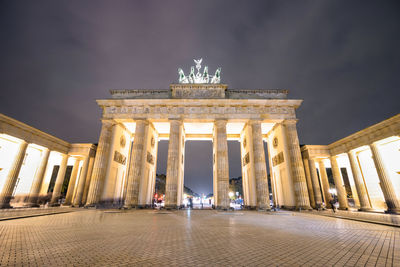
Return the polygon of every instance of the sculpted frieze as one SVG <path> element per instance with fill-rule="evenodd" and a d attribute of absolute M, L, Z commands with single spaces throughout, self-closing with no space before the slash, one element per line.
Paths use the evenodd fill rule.
<path fill-rule="evenodd" d="M 250 114 L 285 114 L 294 115 L 294 108 L 290 107 L 261 106 L 109 106 L 104 109 L 105 114 L 183 114 Z"/>

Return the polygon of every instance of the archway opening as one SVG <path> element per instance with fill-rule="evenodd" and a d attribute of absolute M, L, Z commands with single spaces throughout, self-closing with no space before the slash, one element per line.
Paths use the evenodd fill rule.
<path fill-rule="evenodd" d="M 211 209 L 214 202 L 213 197 L 213 145 L 211 140 L 187 140 L 185 143 L 185 157 L 184 190 L 184 203 L 185 207 L 192 206 L 196 209 Z"/>

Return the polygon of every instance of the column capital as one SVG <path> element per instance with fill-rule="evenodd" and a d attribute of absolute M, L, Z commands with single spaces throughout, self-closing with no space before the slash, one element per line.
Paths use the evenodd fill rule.
<path fill-rule="evenodd" d="M 101 119 L 101 123 L 104 125 L 111 126 L 117 124 L 117 122 L 112 119 Z"/>
<path fill-rule="evenodd" d="M 335 161 L 338 157 L 338 155 L 333 155 L 329 157 L 330 160 L 334 159 Z"/>
<path fill-rule="evenodd" d="M 180 125 L 183 124 L 183 120 L 180 118 L 170 118 L 167 120 L 171 123 L 176 123 Z"/>
<path fill-rule="evenodd" d="M 261 124 L 263 120 L 261 119 L 251 119 L 246 122 L 251 125 L 254 124 Z"/>
<path fill-rule="evenodd" d="M 227 124 L 227 120 L 225 119 L 215 119 L 214 123 L 218 126 L 225 126 Z"/>
<path fill-rule="evenodd" d="M 298 119 L 287 119 L 283 121 L 282 120 L 282 124 L 286 125 L 295 124 L 298 122 Z"/>

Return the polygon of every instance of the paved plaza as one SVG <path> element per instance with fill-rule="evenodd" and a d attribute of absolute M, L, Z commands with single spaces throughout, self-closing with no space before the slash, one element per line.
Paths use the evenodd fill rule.
<path fill-rule="evenodd" d="M 281 211 L 268 213 L 252 211 L 220 212 L 211 210 L 156 211 L 152 210 L 110 211 L 77 209 L 76 212 L 14 220 L 0 221 L 0 266 L 9 266 L 158 266 L 287 266 L 400 266 L 400 228 L 314 215 L 313 214 Z"/>

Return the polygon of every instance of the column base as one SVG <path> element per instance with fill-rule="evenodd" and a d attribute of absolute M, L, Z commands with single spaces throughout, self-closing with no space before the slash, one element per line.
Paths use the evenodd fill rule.
<path fill-rule="evenodd" d="M 163 207 L 167 210 L 178 210 L 179 208 L 179 206 L 175 205 L 166 205 Z"/>
<path fill-rule="evenodd" d="M 24 204 L 24 208 L 25 207 L 29 208 L 40 207 L 40 205 L 36 203 L 28 203 Z"/>
<path fill-rule="evenodd" d="M 59 207 L 62 205 L 58 203 L 51 203 L 47 206 L 52 207 Z"/>
<path fill-rule="evenodd" d="M 348 207 L 339 207 L 338 210 L 349 210 Z"/>
<path fill-rule="evenodd" d="M 267 212 L 271 211 L 271 208 L 257 208 L 257 211 L 263 212 Z"/>
<path fill-rule="evenodd" d="M 400 209 L 389 209 L 384 212 L 387 214 L 400 214 Z"/>
<path fill-rule="evenodd" d="M 230 207 L 222 206 L 216 206 L 216 208 L 214 209 L 221 211 L 227 211 L 231 209 Z"/>
<path fill-rule="evenodd" d="M 270 205 L 259 205 L 261 206 L 257 206 L 257 210 L 260 211 L 271 211 L 271 209 Z"/>
<path fill-rule="evenodd" d="M 3 203 L 5 204 L 0 204 L 0 209 L 12 209 L 13 207 L 8 203 Z"/>
<path fill-rule="evenodd" d="M 358 211 L 368 212 L 372 212 L 375 210 L 371 208 L 359 208 Z"/>
<path fill-rule="evenodd" d="M 296 206 L 296 210 L 299 211 L 306 210 L 304 211 L 309 211 L 314 210 L 310 207 L 312 206 Z"/>

